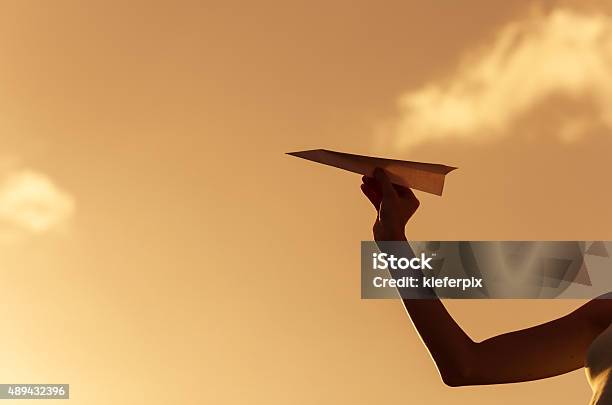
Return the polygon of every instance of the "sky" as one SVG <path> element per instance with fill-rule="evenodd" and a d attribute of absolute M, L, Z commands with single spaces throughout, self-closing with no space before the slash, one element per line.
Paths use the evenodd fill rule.
<path fill-rule="evenodd" d="M 365 2 L 226 2 L 6 1 L 0 6 L 0 253 L 4 275 L 1 383 L 70 383 L 72 403 L 296 404 L 397 402 L 477 404 L 586 403 L 591 395 L 583 370 L 549 380 L 502 386 L 450 388 L 443 385 L 430 358 L 397 300 L 360 300 L 359 241 L 370 239 L 374 212 L 359 190 L 359 176 L 291 158 L 285 152 L 319 148 L 457 166 L 448 177 L 443 197 L 418 193 L 422 206 L 406 229 L 409 240 L 612 240 L 608 163 L 611 146 L 612 10 L 603 1 L 534 2 L 517 1 Z M 475 340 L 564 316 L 581 301 L 446 301 L 448 309 Z"/>

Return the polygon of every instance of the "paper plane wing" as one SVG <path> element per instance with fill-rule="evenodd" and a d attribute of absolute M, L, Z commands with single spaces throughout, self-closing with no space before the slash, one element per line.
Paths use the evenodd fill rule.
<path fill-rule="evenodd" d="M 457 168 L 438 164 L 397 160 L 344 153 L 322 149 L 286 153 L 290 155 L 368 176 L 373 176 L 373 172 L 376 167 L 384 168 L 393 183 L 403 186 L 438 195 L 442 195 L 445 175 Z"/>

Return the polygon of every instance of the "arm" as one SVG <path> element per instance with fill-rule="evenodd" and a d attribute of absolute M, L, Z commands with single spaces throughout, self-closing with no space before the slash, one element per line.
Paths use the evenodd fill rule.
<path fill-rule="evenodd" d="M 481 342 L 475 342 L 467 335 L 452 317 L 438 298 L 428 299 L 404 299 L 403 304 L 423 342 L 428 349 L 445 383 L 450 386 L 508 383 L 534 380 L 559 375 L 582 367 L 589 346 L 596 336 L 609 325 L 612 313 L 612 300 L 592 300 L 568 315 L 541 325 L 496 336 Z M 374 227 L 374 236 L 377 241 L 399 240 L 406 241 L 403 228 L 420 204 L 411 190 L 391 184 L 383 170 L 376 170 L 375 179 L 364 177 L 361 188 L 376 208 L 378 213 Z"/>

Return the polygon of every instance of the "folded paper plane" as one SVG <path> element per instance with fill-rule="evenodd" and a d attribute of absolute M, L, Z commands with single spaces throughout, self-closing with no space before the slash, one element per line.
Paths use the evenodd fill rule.
<path fill-rule="evenodd" d="M 449 172 L 457 168 L 444 165 L 382 158 L 351 154 L 321 149 L 311 150 L 286 153 L 290 155 L 368 176 L 373 176 L 374 168 L 379 167 L 385 170 L 393 183 L 403 186 L 442 196 L 445 177 Z"/>

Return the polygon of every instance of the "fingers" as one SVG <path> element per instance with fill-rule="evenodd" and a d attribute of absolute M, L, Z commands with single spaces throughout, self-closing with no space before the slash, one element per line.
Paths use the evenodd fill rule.
<path fill-rule="evenodd" d="M 362 178 L 363 183 L 369 186 L 374 189 L 378 190 L 380 192 L 382 191 L 380 185 L 380 184 L 375 178 L 366 176 L 364 175 Z"/>
<path fill-rule="evenodd" d="M 385 171 L 381 168 L 376 168 L 374 171 L 374 176 L 377 181 L 380 185 L 382 190 L 383 198 L 396 197 L 397 193 L 394 187 Z"/>
<path fill-rule="evenodd" d="M 408 201 L 413 206 L 417 207 L 420 205 L 419 201 L 412 190 L 410 188 L 391 183 L 391 182 L 387 174 L 383 169 L 377 168 L 374 173 L 375 178 L 364 176 L 362 178 L 363 183 L 361 188 L 364 193 L 372 203 L 377 210 L 380 211 L 383 199 L 389 202 L 398 198 L 404 201 Z"/>
<path fill-rule="evenodd" d="M 365 176 L 363 176 L 362 179 L 363 182 L 368 188 L 370 190 L 379 198 L 377 199 L 382 199 L 382 190 L 379 182 L 375 179 L 371 177 Z"/>
<path fill-rule="evenodd" d="M 365 183 L 361 185 L 361 189 L 364 194 L 370 201 L 377 211 L 378 210 L 379 210 L 381 202 L 381 196 L 367 184 Z"/>

